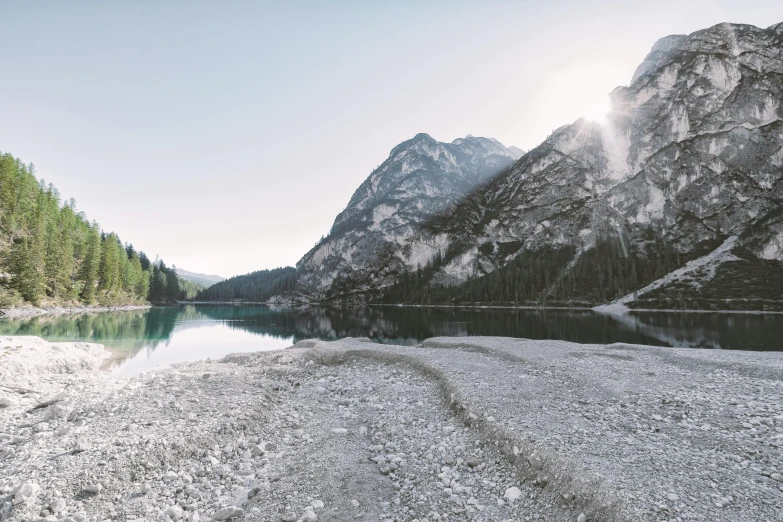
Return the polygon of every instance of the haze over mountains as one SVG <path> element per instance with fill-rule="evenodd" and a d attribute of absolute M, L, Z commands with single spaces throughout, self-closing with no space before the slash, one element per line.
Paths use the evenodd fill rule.
<path fill-rule="evenodd" d="M 191 272 L 177 267 L 176 271 L 178 276 L 183 279 L 208 287 L 214 284 L 225 280 L 227 278 L 217 275 L 211 275 Z"/>
<path fill-rule="evenodd" d="M 491 139 L 467 137 L 445 145 L 422 133 L 396 147 L 386 161 L 365 180 L 325 237 L 297 263 L 297 291 L 307 299 L 428 303 L 580 304 L 595 305 L 618 299 L 630 307 L 780 308 L 783 295 L 783 38 L 783 23 L 764 29 L 748 25 L 722 24 L 692 34 L 669 36 L 658 41 L 636 71 L 628 87 L 618 87 L 610 95 L 612 109 L 605 119 L 581 120 L 559 128 L 541 144 L 524 155 Z"/>

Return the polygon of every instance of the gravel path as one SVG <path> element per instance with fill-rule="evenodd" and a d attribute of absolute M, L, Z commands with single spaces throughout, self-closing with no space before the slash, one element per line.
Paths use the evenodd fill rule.
<path fill-rule="evenodd" d="M 282 352 L 231 355 L 220 361 L 186 363 L 127 379 L 115 379 L 98 369 L 106 353 L 96 344 L 50 344 L 37 338 L 0 338 L 0 520 L 215 520 L 306 521 L 321 520 L 458 521 L 737 520 L 783 520 L 783 358 L 780 354 L 664 349 L 626 345 L 605 346 L 495 338 L 435 338 L 417 347 L 378 345 L 357 338 L 334 342 L 306 341 Z"/>

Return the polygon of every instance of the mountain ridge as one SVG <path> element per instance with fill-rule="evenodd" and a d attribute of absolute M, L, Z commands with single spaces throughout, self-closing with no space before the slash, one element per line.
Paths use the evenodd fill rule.
<path fill-rule="evenodd" d="M 510 167 L 478 184 L 458 201 L 418 224 L 406 237 L 407 244 L 429 244 L 428 255 L 408 256 L 397 268 L 397 278 L 416 265 L 436 265 L 425 285 L 455 286 L 495 272 L 525 252 L 573 250 L 570 260 L 562 260 L 550 276 L 554 279 L 536 291 L 538 301 L 549 295 L 566 295 L 555 288 L 584 255 L 594 256 L 597 243 L 619 241 L 626 258 L 636 256 L 622 279 L 627 282 L 608 293 L 591 291 L 583 304 L 595 304 L 597 294 L 606 298 L 647 285 L 661 268 L 673 269 L 716 248 L 732 234 L 740 238 L 736 247 L 747 249 L 744 260 L 755 263 L 748 255 L 777 264 L 783 251 L 783 219 L 780 214 L 783 197 L 783 126 L 781 122 L 783 59 L 783 23 L 764 29 L 742 24 L 720 24 L 688 35 L 676 35 L 658 40 L 634 74 L 628 87 L 617 87 L 610 95 L 613 110 L 604 123 L 581 119 L 560 128 Z M 345 295 L 378 290 L 389 281 L 389 277 L 362 282 L 344 280 L 332 295 Z M 639 276 L 636 264 L 651 261 L 659 268 L 647 267 L 646 277 Z"/>
<path fill-rule="evenodd" d="M 358 284 L 365 288 L 392 283 L 395 272 L 416 267 L 416 253 L 426 259 L 437 247 L 426 242 L 410 243 L 405 240 L 412 236 L 417 226 L 431 216 L 455 203 L 467 192 L 511 165 L 517 156 L 498 141 L 490 138 L 477 138 L 469 135 L 449 143 L 438 142 L 426 133 L 420 133 L 393 148 L 388 158 L 357 188 L 347 206 L 336 218 L 329 235 L 321 241 L 297 263 L 299 278 L 298 287 L 302 292 L 322 298 L 328 291 L 345 284 Z"/>
<path fill-rule="evenodd" d="M 386 160 L 357 188 L 327 235 L 297 263 L 294 294 L 315 301 L 354 302 L 594 306 L 615 302 L 633 308 L 722 308 L 783 309 L 783 22 L 764 29 L 750 25 L 725 23 L 688 34 L 660 38 L 633 73 L 629 85 L 616 87 L 609 95 L 612 108 L 605 120 L 578 119 L 557 129 L 539 145 L 526 152 L 489 138 L 464 137 L 445 144 L 422 132 L 394 147 Z M 286 285 L 295 279 L 288 271 Z"/>

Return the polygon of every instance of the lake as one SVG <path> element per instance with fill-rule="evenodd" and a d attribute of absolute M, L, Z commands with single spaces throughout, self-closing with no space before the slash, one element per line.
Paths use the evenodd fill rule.
<path fill-rule="evenodd" d="M 73 316 L 43 317 L 21 320 L 0 320 L 0 335 L 35 335 L 51 341 L 86 341 L 104 344 L 118 355 L 111 370 L 118 375 L 131 375 L 159 366 L 183 361 L 218 358 L 233 352 L 282 349 L 302 339 L 313 338 L 332 340 L 344 337 L 370 337 L 382 343 L 415 344 L 429 337 L 489 335 L 537 339 L 555 339 L 586 343 L 606 343 L 621 342 L 664 346 L 743 350 L 783 351 L 783 315 L 656 312 L 636 312 L 620 318 L 603 315 L 587 310 L 536 309 L 532 310 L 393 307 L 372 307 L 360 309 L 334 309 L 320 308 L 290 309 L 259 306 L 204 305 L 184 305 L 173 307 L 157 307 L 147 310 Z"/>

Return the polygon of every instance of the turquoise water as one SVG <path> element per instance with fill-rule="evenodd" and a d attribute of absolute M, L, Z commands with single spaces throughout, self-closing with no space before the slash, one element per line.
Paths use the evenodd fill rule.
<path fill-rule="evenodd" d="M 282 349 L 306 338 L 336 339 L 348 336 L 369 337 L 384 343 L 415 344 L 428 337 L 485 335 L 564 340 L 586 343 L 604 343 L 621 342 L 667 346 L 747 350 L 783 350 L 783 315 L 652 312 L 635 313 L 619 319 L 581 310 L 551 310 L 461 309 L 379 307 L 359 309 L 283 309 L 260 306 L 185 305 L 174 307 L 158 307 L 147 310 L 77 316 L 43 317 L 24 320 L 0 320 L 0 335 L 36 335 L 51 341 L 85 341 L 102 343 L 125 357 L 113 363 L 113 371 L 119 375 L 134 374 L 154 367 L 182 361 L 217 358 L 233 352 Z"/>

